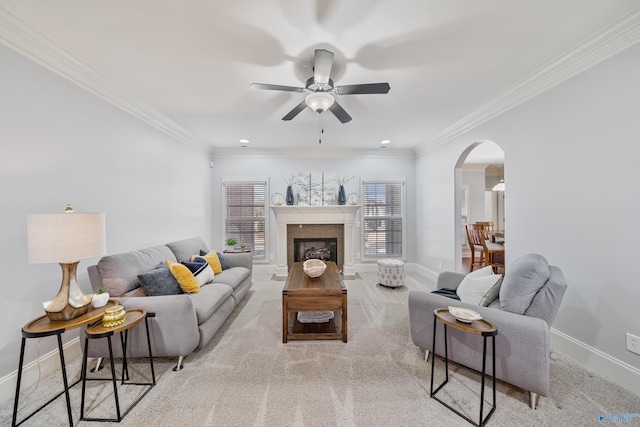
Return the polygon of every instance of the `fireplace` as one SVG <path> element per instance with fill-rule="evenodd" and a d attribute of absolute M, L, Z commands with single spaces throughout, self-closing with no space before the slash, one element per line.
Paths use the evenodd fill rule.
<path fill-rule="evenodd" d="M 342 269 L 345 278 L 355 277 L 354 250 L 354 226 L 357 212 L 361 206 L 352 205 L 318 206 L 301 206 L 297 205 L 289 206 L 280 205 L 270 207 L 276 216 L 277 227 L 276 252 L 276 277 L 284 279 L 288 274 L 288 267 L 294 262 L 293 251 L 293 238 L 337 238 L 338 256 L 337 266 Z M 330 227 L 336 227 L 332 231 Z"/>
<path fill-rule="evenodd" d="M 337 264 L 338 258 L 338 249 L 337 238 L 294 238 L 294 262 L 303 262 L 309 259 L 318 259 L 324 261 L 332 261 Z"/>

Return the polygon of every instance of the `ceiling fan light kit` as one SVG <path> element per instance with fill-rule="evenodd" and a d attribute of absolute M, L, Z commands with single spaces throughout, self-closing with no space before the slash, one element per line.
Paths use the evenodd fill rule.
<path fill-rule="evenodd" d="M 333 105 L 335 101 L 334 97 L 330 94 L 325 92 L 315 92 L 306 96 L 305 101 L 308 106 L 314 111 L 318 113 L 322 113 L 328 109 Z"/>

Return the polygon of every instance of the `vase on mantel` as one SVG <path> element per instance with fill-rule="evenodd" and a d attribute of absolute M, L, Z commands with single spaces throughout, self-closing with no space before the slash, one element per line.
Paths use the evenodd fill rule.
<path fill-rule="evenodd" d="M 346 199 L 345 190 L 343 185 L 340 185 L 339 189 L 338 198 L 338 204 L 341 205 L 345 205 L 346 203 Z"/>
<path fill-rule="evenodd" d="M 290 184 L 288 187 L 287 185 L 286 198 L 286 204 L 289 205 L 293 205 L 294 203 L 294 196 L 293 192 L 292 187 Z"/>

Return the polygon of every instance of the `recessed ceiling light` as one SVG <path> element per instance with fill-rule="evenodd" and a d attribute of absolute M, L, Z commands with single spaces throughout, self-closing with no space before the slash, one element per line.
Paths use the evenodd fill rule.
<path fill-rule="evenodd" d="M 386 139 L 388 140 L 383 140 L 380 142 L 382 145 L 386 145 L 391 143 L 391 140 L 390 140 Z"/>
<path fill-rule="evenodd" d="M 241 139 L 238 141 L 242 144 L 248 144 L 251 142 L 247 139 Z"/>

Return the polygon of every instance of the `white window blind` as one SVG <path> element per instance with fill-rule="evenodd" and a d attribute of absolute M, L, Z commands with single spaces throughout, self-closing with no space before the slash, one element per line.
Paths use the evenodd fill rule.
<path fill-rule="evenodd" d="M 403 182 L 363 182 L 363 196 L 364 252 L 366 256 L 374 257 L 389 256 L 402 256 L 404 219 L 403 214 Z"/>
<path fill-rule="evenodd" d="M 226 233 L 225 238 L 235 238 L 238 242 L 246 245 L 252 252 L 254 257 L 264 257 L 266 244 L 265 221 L 266 200 L 265 196 L 266 192 L 266 182 L 225 182 L 226 202 Z"/>

